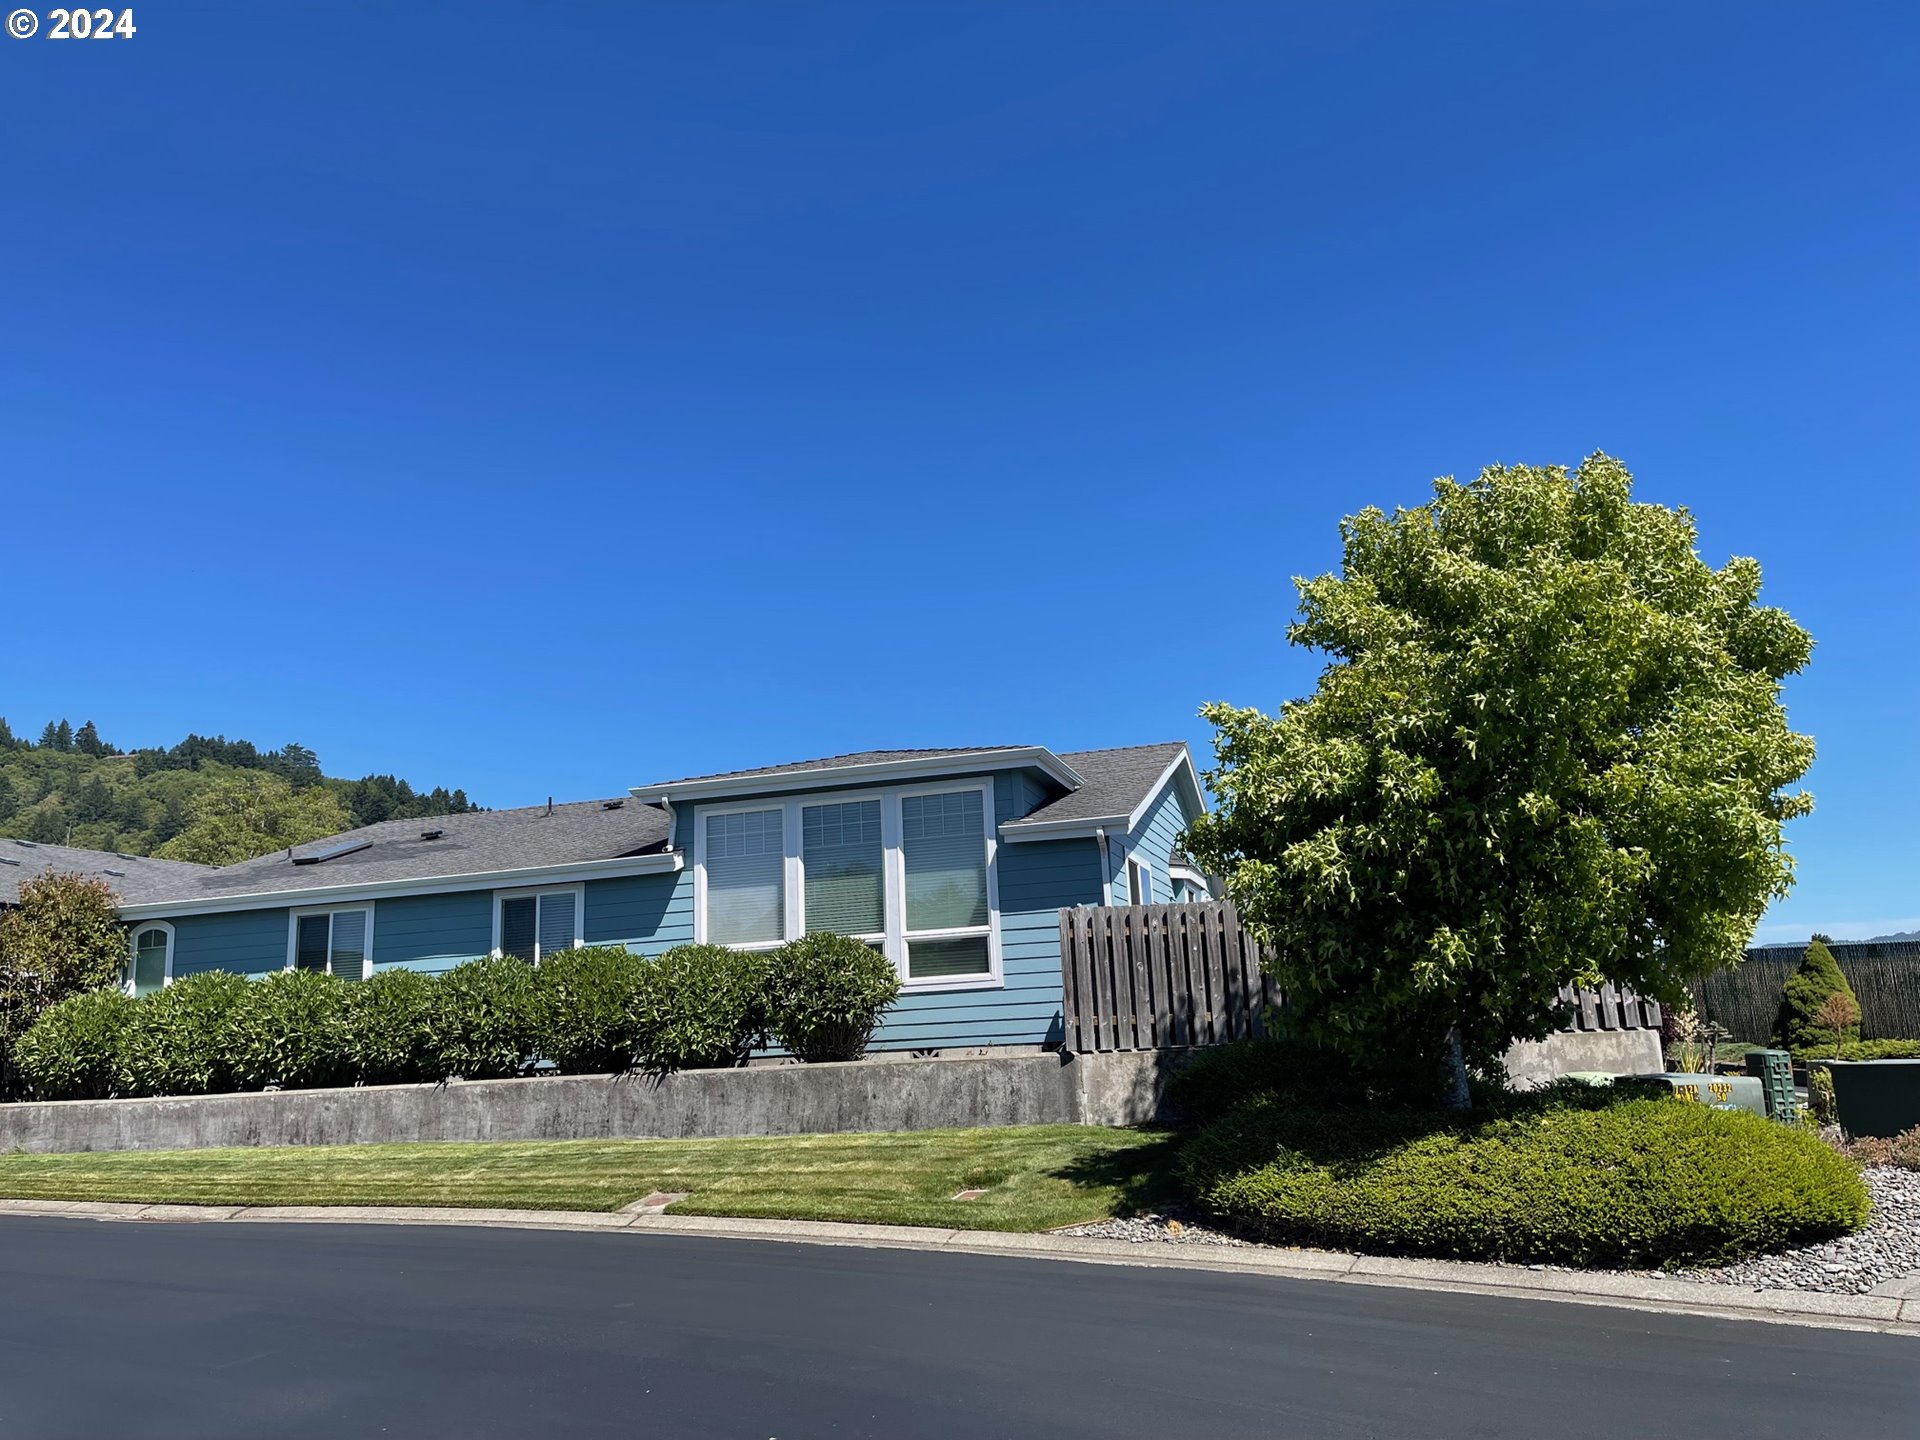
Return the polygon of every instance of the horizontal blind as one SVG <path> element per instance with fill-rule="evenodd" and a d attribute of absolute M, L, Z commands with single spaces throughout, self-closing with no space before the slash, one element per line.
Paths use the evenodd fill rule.
<path fill-rule="evenodd" d="M 876 800 L 806 806 L 802 811 L 805 924 L 807 931 L 827 931 L 847 935 L 875 935 L 885 930 L 881 804 Z"/>
<path fill-rule="evenodd" d="M 902 802 L 902 842 L 906 883 L 906 928 L 910 931 L 985 926 L 988 922 L 984 820 L 978 791 L 905 797 Z"/>
<path fill-rule="evenodd" d="M 784 847 L 783 810 L 726 813 L 704 817 L 708 939 L 721 945 L 774 941 L 784 939 Z"/>
<path fill-rule="evenodd" d="M 330 917 L 323 914 L 300 917 L 297 926 L 295 964 L 299 969 L 323 971 L 327 968 Z"/>
<path fill-rule="evenodd" d="M 337 911 L 332 917 L 331 970 L 336 977 L 349 980 L 359 980 L 365 975 L 367 912 L 363 910 Z"/>
<path fill-rule="evenodd" d="M 539 896 L 539 952 L 543 956 L 573 947 L 576 931 L 575 921 L 576 897 L 572 892 L 558 892 Z"/>

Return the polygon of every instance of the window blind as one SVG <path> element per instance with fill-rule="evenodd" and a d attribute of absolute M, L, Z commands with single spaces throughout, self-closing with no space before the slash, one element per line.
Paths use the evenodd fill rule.
<path fill-rule="evenodd" d="M 875 935 L 885 929 L 881 804 L 876 800 L 806 806 L 802 810 L 805 926 L 808 931 L 827 931 L 847 935 Z"/>
<path fill-rule="evenodd" d="M 501 908 L 501 950 L 504 955 L 512 955 L 532 963 L 535 958 L 537 901 L 535 897 L 528 896 L 505 900 Z"/>
<path fill-rule="evenodd" d="M 984 821 L 978 792 L 903 797 L 902 804 L 902 841 L 906 886 L 906 928 L 910 931 L 985 926 L 988 922 Z"/>
<path fill-rule="evenodd" d="M 367 913 L 363 910 L 337 911 L 332 916 L 331 965 L 332 973 L 337 977 L 349 980 L 361 980 L 365 970 Z"/>
<path fill-rule="evenodd" d="M 784 939 L 784 848 L 783 811 L 775 810 L 727 813 L 705 817 L 705 863 L 709 941 L 721 944 L 747 944 Z"/>
<path fill-rule="evenodd" d="M 569 891 L 539 895 L 538 939 L 540 956 L 544 956 L 573 947 L 576 930 L 575 921 L 575 895 Z"/>

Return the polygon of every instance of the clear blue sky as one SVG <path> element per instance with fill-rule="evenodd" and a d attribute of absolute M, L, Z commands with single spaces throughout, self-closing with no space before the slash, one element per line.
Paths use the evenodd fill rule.
<path fill-rule="evenodd" d="M 1029 742 L 1070 749 L 1185 737 L 1211 756 L 1195 707 L 1212 697 L 1269 707 L 1311 688 L 1318 664 L 1284 645 L 1294 576 L 1334 565 L 1338 518 L 1366 504 L 1420 504 L 1433 476 L 1610 450 L 1637 471 L 1642 498 L 1694 507 L 1709 560 L 1750 553 L 1819 647 L 1788 699 L 1819 744 L 1815 816 L 1792 827 L 1802 884 L 1762 934 L 1865 933 L 1920 924 L 1917 400 L 1920 238 L 1912 74 L 1920 11 L 1900 5 L 1016 5 L 137 4 L 132 41 L 0 41 L 0 480 L 7 628 L 0 711 L 25 732 L 63 714 L 128 747 L 209 731 L 315 747 L 330 773 L 395 772 L 500 805 L 605 795 L 657 778 L 867 747 Z"/>

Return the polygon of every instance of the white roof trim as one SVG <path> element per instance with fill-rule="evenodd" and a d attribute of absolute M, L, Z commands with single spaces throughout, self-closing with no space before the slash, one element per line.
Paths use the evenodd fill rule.
<path fill-rule="evenodd" d="M 592 879 L 675 872 L 685 868 L 683 852 L 671 851 L 648 855 L 454 875 L 352 883 L 327 886 L 172 900 L 153 900 L 119 906 L 120 917 L 127 920 L 339 903 L 409 896 L 564 884 Z"/>
<path fill-rule="evenodd" d="M 1147 790 L 1143 798 L 1130 814 L 1040 821 L 1008 821 L 999 827 L 1002 840 L 1013 843 L 1072 838 L 1094 838 L 1100 830 L 1131 832 L 1141 823 L 1170 780 L 1179 776 L 1197 815 L 1207 812 L 1205 796 L 1190 754 L 1184 747 Z"/>
<path fill-rule="evenodd" d="M 821 766 L 804 770 L 699 779 L 633 787 L 629 793 L 642 803 L 659 805 L 827 788 L 837 789 L 925 777 L 971 774 L 1021 768 L 1038 768 L 1071 792 L 1085 783 L 1082 777 L 1046 747 L 1017 747 L 966 752 L 893 761 Z"/>

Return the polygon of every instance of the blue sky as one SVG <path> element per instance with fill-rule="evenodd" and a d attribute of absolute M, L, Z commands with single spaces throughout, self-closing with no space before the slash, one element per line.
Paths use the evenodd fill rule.
<path fill-rule="evenodd" d="M 1642 498 L 1694 507 L 1708 560 L 1750 553 L 1819 647 L 1788 701 L 1819 743 L 1815 815 L 1791 828 L 1802 880 L 1762 935 L 1862 934 L 1920 924 L 1916 359 L 1919 234 L 1909 69 L 1920 12 L 1897 6 L 423 5 L 147 3 L 131 41 L 0 41 L 0 520 L 9 605 L 0 709 L 19 730 L 92 717 L 121 746 L 172 742 L 190 729 L 315 747 L 330 773 L 394 772 L 499 805 L 610 794 L 658 778 L 866 747 L 1031 742 L 1067 749 L 1185 737 L 1210 756 L 1196 706 L 1212 697 L 1268 707 L 1311 689 L 1318 663 L 1284 644 L 1294 576 L 1331 567 L 1343 513 L 1424 500 L 1432 476 L 1612 451 L 1636 470 Z"/>

